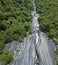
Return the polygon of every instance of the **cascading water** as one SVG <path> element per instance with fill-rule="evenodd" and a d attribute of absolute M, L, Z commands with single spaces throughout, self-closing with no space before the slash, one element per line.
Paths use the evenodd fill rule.
<path fill-rule="evenodd" d="M 32 34 L 31 35 L 27 35 L 27 37 L 23 39 L 25 40 L 21 43 L 20 43 L 16 41 L 10 42 L 12 43 L 7 44 L 5 49 L 7 49 L 13 52 L 14 54 L 14 62 L 9 65 L 55 65 L 55 57 L 54 48 L 55 46 L 53 42 L 48 40 L 48 39 L 44 33 L 40 32 L 39 28 L 38 19 L 39 15 L 36 11 L 36 8 L 34 0 L 33 1 L 34 11 L 32 11 L 33 20 L 32 24 L 33 24 Z"/>
<path fill-rule="evenodd" d="M 34 25 L 33 29 L 36 41 L 35 44 L 35 50 L 37 54 L 37 58 L 39 56 L 40 61 L 39 65 L 55 65 L 55 44 L 50 40 L 47 39 L 49 38 L 45 35 L 47 34 L 45 34 L 41 32 L 40 32 L 39 28 L 38 19 L 39 15 L 36 11 L 36 8 L 34 0 L 33 1 L 34 8 L 33 15 L 33 27 Z M 38 34 L 39 32 L 39 36 Z"/>

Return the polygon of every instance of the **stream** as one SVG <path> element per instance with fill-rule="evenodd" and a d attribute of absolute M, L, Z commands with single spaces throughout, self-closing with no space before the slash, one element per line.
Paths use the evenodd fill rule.
<path fill-rule="evenodd" d="M 14 41 L 10 43 L 7 44 L 5 48 L 6 51 L 7 49 L 12 52 L 14 53 L 14 61 L 9 65 L 55 65 L 55 44 L 50 40 L 48 38 L 45 33 L 41 32 L 39 28 L 39 26 L 38 19 L 39 15 L 36 11 L 36 8 L 34 0 L 33 1 L 34 11 L 32 11 L 33 20 L 32 25 L 33 23 L 32 34 L 28 34 L 27 37 L 25 37 L 22 43 L 17 42 L 19 41 Z"/>

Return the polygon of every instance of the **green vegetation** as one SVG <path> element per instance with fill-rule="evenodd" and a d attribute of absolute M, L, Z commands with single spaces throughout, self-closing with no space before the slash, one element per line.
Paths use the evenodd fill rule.
<path fill-rule="evenodd" d="M 1 54 L 5 46 L 5 44 L 1 42 L 0 43 L 0 54 Z"/>
<path fill-rule="evenodd" d="M 6 65 L 10 63 L 12 60 L 13 62 L 13 54 L 12 53 L 8 51 L 4 51 L 1 57 L 0 58 L 1 61 L 3 62 L 2 65 Z"/>
<path fill-rule="evenodd" d="M 47 33 L 48 36 L 52 39 L 53 39 L 53 40 L 57 45 L 58 43 L 58 0 L 36 0 L 35 3 L 36 1 L 37 11 L 40 15 L 39 21 L 41 30 L 46 33 Z"/>
<path fill-rule="evenodd" d="M 23 41 L 24 38 L 27 34 L 27 32 L 31 33 L 32 28 L 32 24 L 31 26 L 32 23 L 32 21 L 31 10 L 33 9 L 32 5 L 33 7 L 32 2 L 32 0 L 26 0 L 28 1 L 24 0 L 0 0 L 0 41 L 2 41 L 4 43 L 11 42 L 12 40 L 16 40 Z"/>
<path fill-rule="evenodd" d="M 0 0 L 0 52 L 1 58 L 0 59 L 3 63 L 3 65 L 7 65 L 8 63 L 12 61 L 13 58 L 12 55 L 13 57 L 12 53 L 8 52 L 10 53 L 6 52 L 4 53 L 3 49 L 4 49 L 6 43 L 10 42 L 14 40 L 18 40 L 18 41 L 22 42 L 24 38 L 27 34 L 28 31 L 28 34 L 32 33 L 32 17 L 31 12 L 33 9 L 32 0 Z"/>
<path fill-rule="evenodd" d="M 40 15 L 39 20 L 38 18 L 39 22 L 41 31 L 45 32 L 49 38 L 53 40 L 57 46 L 58 44 L 58 0 L 37 0 L 35 1 L 36 3 L 37 11 Z M 56 51 L 56 57 L 58 57 L 58 48 Z M 58 62 L 57 59 L 56 61 Z M 58 65 L 58 63 L 56 64 Z"/>

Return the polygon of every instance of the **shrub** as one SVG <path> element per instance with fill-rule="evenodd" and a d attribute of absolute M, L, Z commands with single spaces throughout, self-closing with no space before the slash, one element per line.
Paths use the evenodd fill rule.
<path fill-rule="evenodd" d="M 13 61 L 13 54 L 12 53 L 8 51 L 4 51 L 4 52 L 0 58 L 0 61 L 2 61 L 2 64 L 5 65 L 6 65 Z"/>
<path fill-rule="evenodd" d="M 1 55 L 3 48 L 4 50 L 5 44 L 4 43 L 0 41 L 0 53 Z"/>

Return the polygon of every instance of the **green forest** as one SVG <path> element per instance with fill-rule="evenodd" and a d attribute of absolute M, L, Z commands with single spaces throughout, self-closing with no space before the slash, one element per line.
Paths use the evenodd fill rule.
<path fill-rule="evenodd" d="M 38 12 L 40 16 L 38 20 L 40 25 L 40 30 L 47 34 L 48 37 L 54 41 L 57 46 L 58 44 L 58 0 L 36 0 L 35 3 L 36 1 L 37 12 Z M 58 50 L 56 50 L 56 55 L 58 58 Z M 58 63 L 56 64 L 58 65 Z M 58 61 L 57 60 L 57 62 L 58 62 Z"/>
<path fill-rule="evenodd" d="M 8 51 L 3 51 L 3 50 L 5 46 L 6 43 L 7 45 L 7 43 L 12 41 L 15 40 L 22 42 L 24 38 L 27 34 L 28 31 L 28 34 L 32 33 L 32 21 L 31 10 L 33 10 L 32 0 L 0 0 L 0 55 L 2 55 L 0 58 L 0 59 L 3 63 L 3 65 L 7 65 L 9 63 L 13 60 L 13 54 Z"/>

